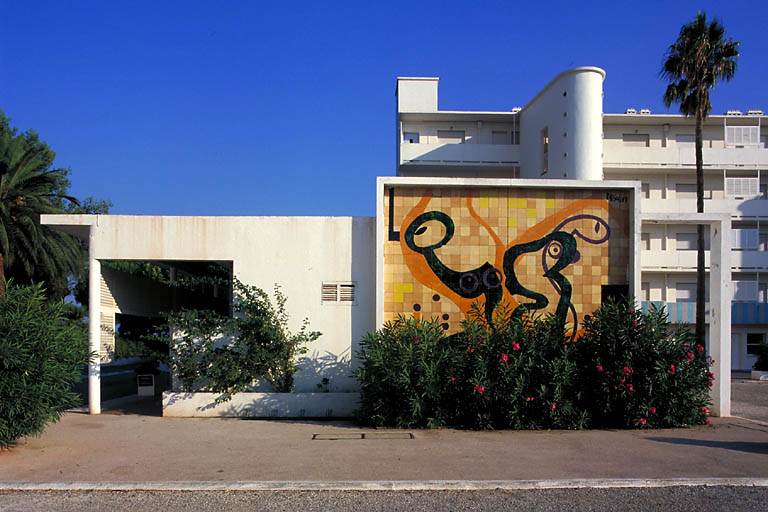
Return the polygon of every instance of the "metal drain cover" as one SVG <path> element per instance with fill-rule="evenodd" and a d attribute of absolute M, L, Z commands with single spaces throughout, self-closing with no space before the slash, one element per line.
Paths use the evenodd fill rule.
<path fill-rule="evenodd" d="M 340 433 L 318 434 L 313 434 L 312 439 L 315 440 L 378 440 L 389 439 L 406 440 L 415 439 L 414 435 L 409 432 L 372 432 L 368 433 Z"/>

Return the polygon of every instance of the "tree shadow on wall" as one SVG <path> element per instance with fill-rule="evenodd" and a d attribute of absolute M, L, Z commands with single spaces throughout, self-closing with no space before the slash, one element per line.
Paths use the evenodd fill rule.
<path fill-rule="evenodd" d="M 350 392 L 355 391 L 352 379 L 352 366 L 349 348 L 337 355 L 329 351 L 320 352 L 316 351 L 302 360 L 296 375 L 303 382 L 314 382 L 314 389 L 307 389 L 306 392 Z"/>

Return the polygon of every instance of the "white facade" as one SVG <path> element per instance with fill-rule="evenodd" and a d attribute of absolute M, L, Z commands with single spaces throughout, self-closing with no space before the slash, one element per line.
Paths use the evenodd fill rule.
<path fill-rule="evenodd" d="M 397 111 L 398 147 L 397 176 L 429 176 L 635 180 L 641 181 L 641 210 L 644 218 L 673 213 L 696 212 L 694 136 L 694 120 L 680 115 L 654 115 L 643 109 L 628 109 L 626 114 L 602 114 L 602 82 L 606 74 L 598 68 L 578 68 L 560 74 L 523 108 L 505 112 L 456 112 L 433 109 L 429 112 Z M 750 369 L 756 358 L 751 352 L 760 340 L 768 336 L 768 150 L 766 118 L 759 110 L 747 114 L 711 115 L 704 125 L 705 213 L 725 214 L 731 218 L 732 324 L 732 369 Z M 637 299 L 646 309 L 650 302 L 665 303 L 672 321 L 693 322 L 695 311 L 696 227 L 671 221 L 663 223 L 644 223 L 641 237 L 642 277 Z M 464 137 L 439 137 L 438 130 L 463 131 Z M 398 78 L 398 105 L 409 102 L 401 96 L 408 91 Z M 436 97 L 437 79 L 432 79 Z M 502 140 L 501 132 L 511 135 Z"/>

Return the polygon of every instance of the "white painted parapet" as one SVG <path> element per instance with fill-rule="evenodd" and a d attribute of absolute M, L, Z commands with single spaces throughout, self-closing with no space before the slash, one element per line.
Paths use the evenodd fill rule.
<path fill-rule="evenodd" d="M 182 393 L 164 392 L 163 397 L 163 417 L 230 417 L 253 418 L 313 418 L 352 417 L 360 401 L 360 393 L 237 393 L 229 401 L 218 404 L 214 403 L 221 393 Z"/>

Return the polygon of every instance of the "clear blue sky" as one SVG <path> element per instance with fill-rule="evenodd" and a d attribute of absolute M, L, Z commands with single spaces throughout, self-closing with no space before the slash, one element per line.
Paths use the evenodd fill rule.
<path fill-rule="evenodd" d="M 184 215 L 375 215 L 375 176 L 394 174 L 394 92 L 396 76 L 440 76 L 439 107 L 458 110 L 506 110 L 526 104 L 555 74 L 574 66 L 593 65 L 606 69 L 604 112 L 621 112 L 628 106 L 665 112 L 661 99 L 665 86 L 657 76 L 665 49 L 700 8 L 721 19 L 731 37 L 741 42 L 739 69 L 733 82 L 719 86 L 713 96 L 713 110 L 768 108 L 765 30 L 768 25 L 768 1 L 724 2 L 523 2 L 382 2 L 373 6 L 363 2 L 29 2 L 5 0 L 0 15 L 0 106 L 20 130 L 33 129 L 57 152 L 56 166 L 72 168 L 73 195 L 112 199 L 113 213 Z"/>

